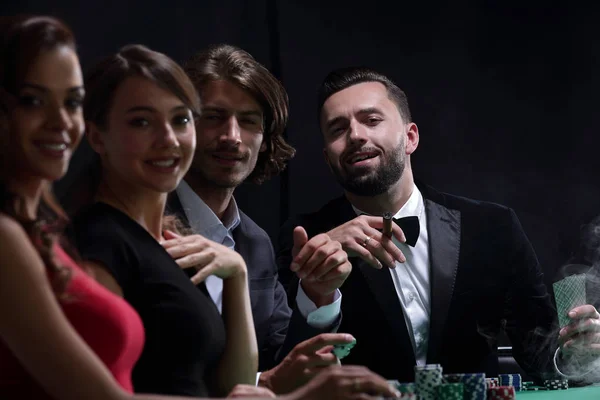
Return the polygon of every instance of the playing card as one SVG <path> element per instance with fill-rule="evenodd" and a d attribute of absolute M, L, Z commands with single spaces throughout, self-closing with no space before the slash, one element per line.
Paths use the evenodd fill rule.
<path fill-rule="evenodd" d="M 355 338 L 352 342 L 345 344 L 336 344 L 332 350 L 332 353 L 340 360 L 348 355 L 349 355 L 351 349 L 355 346 L 356 342 Z"/>
<path fill-rule="evenodd" d="M 571 320 L 568 316 L 569 311 L 578 306 L 586 304 L 586 274 L 578 274 L 569 276 L 553 284 L 554 294 L 556 302 L 559 324 L 561 328 L 569 324 Z"/>

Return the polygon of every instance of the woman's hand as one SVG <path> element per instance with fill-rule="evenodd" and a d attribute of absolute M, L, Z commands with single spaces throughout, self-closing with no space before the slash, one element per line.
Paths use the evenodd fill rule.
<path fill-rule="evenodd" d="M 164 232 L 164 240 L 160 243 L 181 268 L 196 268 L 198 272 L 191 278 L 193 283 L 197 284 L 203 281 L 210 275 L 214 275 L 225 280 L 242 275 L 245 277 L 247 272 L 246 265 L 243 259 L 237 252 L 197 234 L 186 236 L 180 236 L 168 230 Z"/>

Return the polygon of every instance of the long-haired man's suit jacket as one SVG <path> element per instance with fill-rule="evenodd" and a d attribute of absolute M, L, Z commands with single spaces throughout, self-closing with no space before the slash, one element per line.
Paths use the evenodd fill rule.
<path fill-rule="evenodd" d="M 235 249 L 243 258 L 248 268 L 249 288 L 253 317 L 259 352 L 259 371 L 264 371 L 277 365 L 293 348 L 298 343 L 324 332 L 334 331 L 338 328 L 341 317 L 327 330 L 316 329 L 308 324 L 295 305 L 289 306 L 285 291 L 278 279 L 276 262 L 273 247 L 268 234 L 243 212 L 239 210 L 241 222 L 233 231 L 233 237 L 235 241 Z M 184 225 L 189 226 L 188 220 L 177 194 L 177 190 L 170 194 L 166 213 L 176 215 Z M 206 291 L 205 284 L 201 283 L 198 288 Z M 196 272 L 191 269 L 187 271 L 190 276 Z"/>

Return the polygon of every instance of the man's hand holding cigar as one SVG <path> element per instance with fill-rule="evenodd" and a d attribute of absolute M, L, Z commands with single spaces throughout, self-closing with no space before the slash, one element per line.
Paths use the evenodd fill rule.
<path fill-rule="evenodd" d="M 404 243 L 406 239 L 402 229 L 392 221 L 392 213 L 387 213 L 382 217 L 361 215 L 331 230 L 327 233 L 332 240 L 338 241 L 342 244 L 342 248 L 347 252 L 349 257 L 360 257 L 375 268 L 380 268 L 384 265 L 390 268 L 395 268 L 395 260 L 404 263 L 406 260 L 401 250 L 391 241 L 394 237 L 400 242 Z"/>

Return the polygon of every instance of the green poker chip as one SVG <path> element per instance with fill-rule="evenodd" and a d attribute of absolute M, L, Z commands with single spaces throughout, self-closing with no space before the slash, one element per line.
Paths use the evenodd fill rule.
<path fill-rule="evenodd" d="M 332 353 L 340 360 L 345 357 L 348 356 L 351 350 L 355 345 L 356 344 L 356 340 L 355 338 L 352 342 L 345 344 L 336 344 L 332 350 Z"/>

